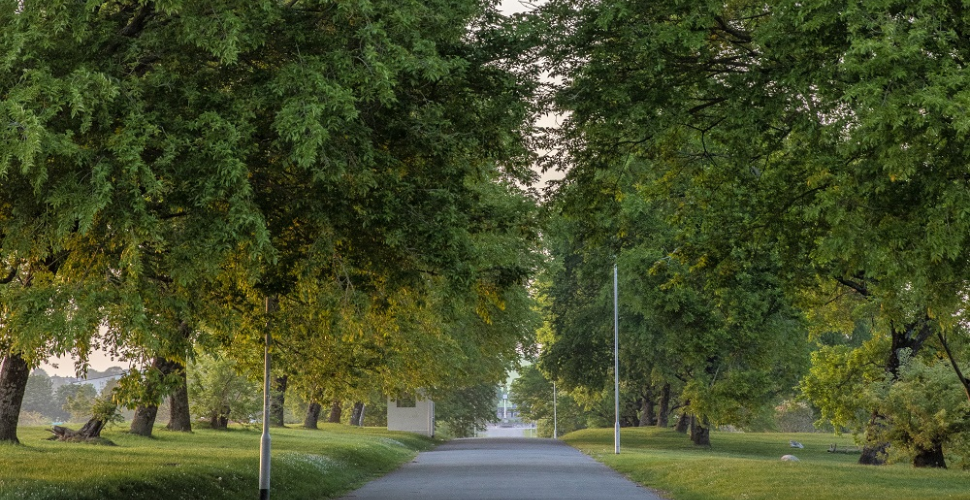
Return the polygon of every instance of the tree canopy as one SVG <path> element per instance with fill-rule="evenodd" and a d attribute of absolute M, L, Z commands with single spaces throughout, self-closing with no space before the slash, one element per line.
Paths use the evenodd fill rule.
<path fill-rule="evenodd" d="M 665 208 L 662 217 L 675 229 L 664 256 L 701 280 L 704 295 L 722 305 L 752 305 L 736 285 L 747 282 L 764 292 L 774 288 L 816 322 L 812 330 L 853 330 L 851 317 L 873 321 L 883 346 L 884 379 L 897 379 L 903 359 L 929 346 L 947 356 L 945 332 L 960 332 L 970 263 L 963 252 L 968 231 L 966 151 L 961 138 L 963 115 L 958 110 L 964 86 L 962 35 L 966 13 L 960 7 L 929 2 L 836 3 L 813 4 L 791 1 L 671 2 L 562 0 L 550 2 L 540 14 L 551 26 L 542 44 L 550 72 L 562 81 L 547 103 L 566 115 L 559 141 L 562 154 L 552 159 L 551 167 L 569 168 L 565 183 L 579 193 L 575 207 L 603 205 L 596 181 L 628 175 L 642 195 Z M 863 460 L 879 461 L 878 430 L 893 418 L 870 404 L 870 443 Z M 939 453 L 940 445 L 923 443 L 916 462 Z M 967 384 L 957 361 L 950 357 L 959 383 Z"/>
<path fill-rule="evenodd" d="M 497 372 L 517 362 L 517 347 L 530 344 L 530 308 L 523 288 L 537 261 L 534 203 L 515 186 L 531 177 L 525 140 L 534 83 L 508 61 L 506 21 L 489 2 L 352 2 L 270 0 L 201 6 L 191 2 L 4 2 L 0 9 L 0 80 L 3 153 L 0 157 L 0 260 L 4 265 L 3 353 L 34 364 L 50 353 L 73 352 L 83 358 L 98 345 L 142 363 L 161 357 L 185 364 L 194 344 L 225 347 L 245 365 L 268 323 L 279 342 L 281 375 L 302 372 L 335 388 L 349 374 L 387 388 L 445 382 L 447 371 L 486 366 L 479 375 L 498 380 Z M 263 305 L 268 296 L 279 300 L 280 311 L 268 315 Z"/>

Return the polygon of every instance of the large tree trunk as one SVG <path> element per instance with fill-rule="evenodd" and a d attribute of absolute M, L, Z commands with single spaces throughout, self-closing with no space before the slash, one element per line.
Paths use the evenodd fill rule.
<path fill-rule="evenodd" d="M 670 395 L 671 391 L 670 384 L 667 383 L 662 386 L 659 403 L 659 409 L 657 421 L 657 426 L 661 428 L 667 428 L 669 424 L 670 402 Z"/>
<path fill-rule="evenodd" d="M 284 375 L 273 380 L 273 389 L 271 398 L 270 419 L 270 425 L 276 427 L 284 427 L 284 410 L 285 396 L 288 380 L 288 376 Z"/>
<path fill-rule="evenodd" d="M 682 410 L 679 417 L 676 425 L 675 430 L 680 433 L 687 433 L 689 429 L 690 421 L 690 416 L 686 412 L 686 410 Z M 685 409 L 690 402 L 686 402 L 684 407 Z"/>
<path fill-rule="evenodd" d="M 710 446 L 710 430 L 707 418 L 701 420 L 694 416 L 690 416 L 690 438 L 694 445 L 701 446 Z"/>
<path fill-rule="evenodd" d="M 166 428 L 171 431 L 188 432 L 192 431 L 191 417 L 188 398 L 186 369 L 184 365 L 179 365 L 177 369 L 179 378 L 179 384 L 172 393 L 169 400 L 170 408 L 170 418 Z"/>
<path fill-rule="evenodd" d="M 316 402 L 311 402 L 308 407 L 304 422 L 303 427 L 307 429 L 318 429 L 318 424 L 319 418 L 322 408 L 320 404 Z"/>
<path fill-rule="evenodd" d="M 147 378 L 145 390 L 147 400 L 155 403 L 139 405 L 136 409 L 131 423 L 129 433 L 149 438 L 152 434 L 158 410 L 158 404 L 164 396 L 165 390 L 164 384 L 160 383 L 178 367 L 178 363 L 161 357 L 155 357 L 149 370 L 156 372 Z"/>
<path fill-rule="evenodd" d="M 342 402 L 339 400 L 335 400 L 332 404 L 330 414 L 328 420 L 329 423 L 340 423 L 342 415 Z"/>
<path fill-rule="evenodd" d="M 934 443 L 934 448 L 929 450 L 921 450 L 914 458 L 913 463 L 914 467 L 947 468 L 943 453 L 942 444 L 938 443 Z"/>
<path fill-rule="evenodd" d="M 362 426 L 363 415 L 364 409 L 364 403 L 359 401 L 354 403 L 352 411 L 350 424 L 358 427 Z"/>
<path fill-rule="evenodd" d="M 17 431 L 21 407 L 29 375 L 29 369 L 25 360 L 18 354 L 12 354 L 0 360 L 0 442 L 6 442 L 18 444 Z"/>
<path fill-rule="evenodd" d="M 642 427 L 650 426 L 654 425 L 656 421 L 656 417 L 654 395 L 652 388 L 648 388 L 645 392 L 642 402 L 640 419 L 639 420 L 639 426 Z"/>
<path fill-rule="evenodd" d="M 898 329 L 894 326 L 891 327 L 891 348 L 886 364 L 886 373 L 891 382 L 898 378 L 901 361 L 899 355 L 901 350 L 906 349 L 914 356 L 933 332 L 933 326 L 928 317 L 924 319 L 908 324 L 902 329 Z M 886 451 L 889 445 L 883 437 L 885 428 L 889 425 L 887 417 L 874 410 L 865 431 L 866 441 L 858 463 L 865 465 L 881 465 L 886 463 Z"/>
<path fill-rule="evenodd" d="M 158 410 L 158 405 L 141 405 L 136 408 L 130 427 L 129 433 L 146 437 L 151 437 Z"/>

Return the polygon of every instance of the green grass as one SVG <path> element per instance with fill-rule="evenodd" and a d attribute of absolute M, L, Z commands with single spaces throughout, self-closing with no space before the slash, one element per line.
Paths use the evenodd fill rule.
<path fill-rule="evenodd" d="M 154 438 L 132 436 L 118 429 L 104 431 L 103 436 L 118 445 L 112 446 L 45 441 L 50 434 L 43 428 L 21 428 L 18 433 L 22 445 L 0 445 L 0 499 L 155 499 L 159 498 L 206 499 L 254 498 L 258 495 L 259 431 L 238 429 L 227 431 L 198 430 L 190 434 L 170 432 L 157 427 Z M 411 460 L 418 451 L 432 448 L 434 441 L 416 435 L 373 428 L 363 429 L 325 423 L 318 432 L 299 429 L 273 429 L 272 435 L 271 497 L 275 499 L 302 499 L 329 498 L 342 494 Z"/>
<path fill-rule="evenodd" d="M 887 500 L 910 499 L 970 499 L 970 471 L 918 469 L 904 464 L 877 467 L 857 465 L 858 455 L 833 454 L 827 452 L 829 445 L 852 446 L 851 438 L 825 434 L 731 433 L 712 433 L 712 449 L 694 447 L 687 438 L 674 430 L 646 429 L 623 429 L 621 433 L 621 455 L 614 455 L 613 429 L 590 429 L 567 434 L 563 440 L 639 483 L 659 491 L 662 496 L 676 500 L 715 499 L 870 499 Z M 794 454 L 800 461 L 796 463 L 779 461 L 784 454 Z M 790 438 L 805 444 L 805 449 L 789 448 Z"/>

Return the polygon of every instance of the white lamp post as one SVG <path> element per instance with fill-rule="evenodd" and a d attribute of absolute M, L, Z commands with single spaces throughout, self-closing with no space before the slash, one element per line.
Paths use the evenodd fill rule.
<path fill-rule="evenodd" d="M 615 454 L 620 454 L 620 434 L 619 411 L 619 372 L 618 349 L 618 274 L 616 262 L 614 263 L 614 356 L 614 369 L 615 389 L 614 393 L 615 399 Z"/>
<path fill-rule="evenodd" d="M 270 462 L 271 440 L 269 430 L 270 422 L 270 367 L 271 361 L 270 346 L 272 341 L 270 325 L 267 321 L 265 337 L 264 356 L 264 389 L 263 412 L 263 425 L 260 446 L 259 480 L 260 500 L 270 500 Z M 266 297 L 265 306 L 267 314 L 276 310 L 275 297 Z"/>
<path fill-rule="evenodd" d="M 554 394 L 554 432 L 553 439 L 557 439 L 557 394 L 556 383 L 554 380 L 553 384 Z"/>

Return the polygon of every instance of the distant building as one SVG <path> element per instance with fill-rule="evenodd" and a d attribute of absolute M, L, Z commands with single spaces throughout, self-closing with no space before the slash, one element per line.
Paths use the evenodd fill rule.
<path fill-rule="evenodd" d="M 387 413 L 387 426 L 388 430 L 413 432 L 431 437 L 434 436 L 435 429 L 434 402 L 429 399 L 424 399 L 419 395 L 407 395 L 394 399 L 388 398 Z"/>
<path fill-rule="evenodd" d="M 102 392 L 104 388 L 109 382 L 117 380 L 127 374 L 127 370 L 122 370 L 112 366 L 112 371 L 116 371 L 114 373 L 106 374 L 89 378 L 68 378 L 66 383 L 77 385 L 89 384 L 93 386 L 98 394 Z"/>

